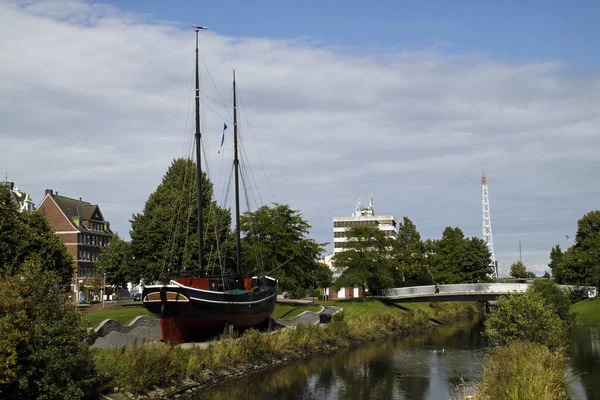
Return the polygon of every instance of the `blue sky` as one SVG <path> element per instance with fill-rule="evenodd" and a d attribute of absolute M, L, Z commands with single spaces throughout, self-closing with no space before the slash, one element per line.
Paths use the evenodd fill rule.
<path fill-rule="evenodd" d="M 510 59 L 551 59 L 558 58 L 576 62 L 578 68 L 599 64 L 600 59 L 597 40 L 600 36 L 600 1 L 530 1 L 526 0 L 480 1 L 471 0 L 405 1 L 382 0 L 368 1 L 317 1 L 313 0 L 303 1 L 180 1 L 138 0 L 105 2 L 105 3 L 149 14 L 156 19 L 204 24 L 222 35 L 277 38 L 291 38 L 306 37 L 314 39 L 326 46 L 365 46 L 383 48 L 389 46 L 405 48 L 434 48 L 451 54 L 478 53 Z"/>
<path fill-rule="evenodd" d="M 0 3 L 0 169 L 38 204 L 46 188 L 99 204 L 114 230 L 127 238 L 132 214 L 141 212 L 150 193 L 155 190 L 172 159 L 183 156 L 181 144 L 193 136 L 192 104 L 194 23 L 212 28 L 202 34 L 203 129 L 207 153 L 216 156 L 229 105 L 214 100 L 231 98 L 231 69 L 237 70 L 239 92 L 244 112 L 241 136 L 251 133 L 261 156 L 248 147 L 248 161 L 254 174 L 263 205 L 276 201 L 298 209 L 312 226 L 310 235 L 320 242 L 332 242 L 332 217 L 350 215 L 358 198 L 364 201 L 373 193 L 378 215 L 408 216 L 424 238 L 439 238 L 446 226 L 459 226 L 467 236 L 481 236 L 481 171 L 488 175 L 495 254 L 506 268 L 519 257 L 518 242 L 521 237 L 527 267 L 543 274 L 553 245 L 572 246 L 578 218 L 599 207 L 600 189 L 600 60 L 598 52 L 600 1 L 428 1 L 164 1 L 14 0 Z M 227 186 L 220 176 L 223 157 L 210 159 L 215 189 Z"/>

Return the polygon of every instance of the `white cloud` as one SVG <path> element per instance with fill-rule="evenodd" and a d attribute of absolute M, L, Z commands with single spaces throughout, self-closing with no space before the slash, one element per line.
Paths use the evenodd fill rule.
<path fill-rule="evenodd" d="M 348 48 L 327 48 L 314 41 L 227 37 L 214 32 L 201 32 L 201 54 L 211 74 L 203 73 L 204 133 L 214 179 L 218 181 L 221 158 L 215 157 L 223 116 L 231 115 L 219 98 L 229 106 L 231 70 L 236 69 L 243 108 L 252 124 L 242 126 L 242 136 L 256 140 L 271 188 L 258 179 L 263 200 L 287 203 L 302 211 L 313 226 L 313 234 L 319 241 L 331 241 L 332 217 L 351 213 L 357 198 L 375 194 L 377 213 L 411 217 L 424 237 L 438 237 L 446 225 L 459 225 L 467 235 L 481 235 L 480 172 L 488 173 L 497 259 L 512 259 L 519 236 L 526 245 L 523 258 L 547 258 L 553 244 L 567 245 L 565 233 L 573 237 L 578 217 L 598 206 L 599 188 L 597 174 L 600 145 L 600 76 L 597 71 L 583 75 L 566 74 L 564 60 L 507 62 L 480 55 L 451 56 L 430 51 L 397 52 L 390 48 L 369 53 Z M 140 212 L 148 195 L 156 188 L 171 159 L 184 154 L 184 138 L 192 128 L 193 32 L 176 24 L 154 20 L 149 16 L 80 1 L 43 2 L 3 3 L 0 7 L 0 168 L 8 168 L 10 178 L 39 201 L 46 187 L 100 204 L 105 216 L 122 235 L 127 235 L 130 214 Z M 251 140 L 245 146 L 256 178 L 264 177 Z"/>

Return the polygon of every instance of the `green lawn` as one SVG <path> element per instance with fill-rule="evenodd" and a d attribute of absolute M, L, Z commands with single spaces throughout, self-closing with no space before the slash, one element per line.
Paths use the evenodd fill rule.
<path fill-rule="evenodd" d="M 141 303 L 132 303 L 117 307 L 112 307 L 104 310 L 91 312 L 83 312 L 82 324 L 86 328 L 96 328 L 103 321 L 107 319 L 113 319 L 124 325 L 128 325 L 135 317 L 142 315 L 153 316 L 143 306 Z M 317 312 L 321 309 L 318 304 L 312 305 L 297 304 L 291 305 L 277 303 L 272 317 L 290 319 L 304 311 L 310 311 Z"/>
<path fill-rule="evenodd" d="M 82 324 L 86 328 L 96 328 L 103 321 L 107 319 L 113 319 L 124 325 L 128 325 L 135 317 L 142 315 L 153 316 L 142 305 L 141 303 L 135 303 L 117 307 L 112 307 L 100 311 L 88 312 L 83 312 Z"/>
<path fill-rule="evenodd" d="M 435 310 L 431 307 L 429 302 L 417 302 L 415 303 L 400 303 L 400 305 L 414 311 L 419 310 L 423 311 L 429 315 L 433 315 Z"/>
<path fill-rule="evenodd" d="M 596 298 L 587 299 L 579 302 L 571 306 L 571 311 L 577 313 L 577 323 L 586 324 L 600 324 L 600 298 L 596 297 Z"/>
<path fill-rule="evenodd" d="M 355 299 L 351 300 L 345 300 L 331 301 L 322 304 L 343 308 L 345 317 L 350 318 L 354 318 L 366 314 L 398 313 L 407 312 L 400 308 L 392 305 L 390 305 L 375 299 L 368 299 L 366 302 L 361 299 Z M 429 302 L 422 303 L 402 303 L 401 306 L 412 310 L 422 310 L 429 314 L 433 314 L 433 309 L 429 306 Z"/>

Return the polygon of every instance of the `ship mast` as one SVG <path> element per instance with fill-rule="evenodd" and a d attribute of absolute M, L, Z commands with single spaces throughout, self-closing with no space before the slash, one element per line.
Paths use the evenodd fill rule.
<path fill-rule="evenodd" d="M 235 73 L 235 69 L 233 72 L 233 108 L 234 130 L 234 158 L 235 180 L 235 192 L 236 214 L 236 255 L 237 273 L 241 274 L 241 237 L 240 216 L 239 193 L 239 169 L 238 146 L 238 136 L 237 113 L 236 88 Z"/>
<path fill-rule="evenodd" d="M 198 237 L 199 241 L 198 245 L 199 257 L 199 267 L 200 273 L 203 273 L 203 223 L 202 200 L 202 179 L 201 156 L 201 143 L 200 120 L 200 103 L 199 80 L 199 70 L 198 63 L 199 59 L 198 38 L 198 31 L 208 28 L 201 26 L 192 25 L 196 33 L 196 46 L 195 51 L 196 55 L 195 74 L 195 142 L 197 178 L 197 201 Z"/>

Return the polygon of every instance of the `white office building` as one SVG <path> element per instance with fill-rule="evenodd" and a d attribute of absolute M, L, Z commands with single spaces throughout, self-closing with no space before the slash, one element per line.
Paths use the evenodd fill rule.
<path fill-rule="evenodd" d="M 334 254 L 344 250 L 344 246 L 348 240 L 347 235 L 347 230 L 352 227 L 359 225 L 373 225 L 384 231 L 386 235 L 395 238 L 397 237 L 397 221 L 395 217 L 390 215 L 376 216 L 374 209 L 374 200 L 372 195 L 368 207 L 363 207 L 360 198 L 357 202 L 354 213 L 349 217 L 333 217 L 333 224 L 334 246 Z"/>

